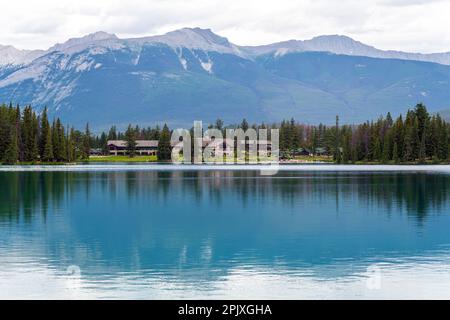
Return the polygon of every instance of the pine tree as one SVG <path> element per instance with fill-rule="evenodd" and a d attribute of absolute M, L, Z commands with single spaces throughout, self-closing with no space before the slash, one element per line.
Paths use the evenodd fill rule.
<path fill-rule="evenodd" d="M 117 135 L 117 131 L 116 126 L 112 126 L 109 131 L 108 136 L 108 140 L 116 140 L 118 139 Z"/>
<path fill-rule="evenodd" d="M 215 128 L 221 131 L 223 130 L 224 123 L 222 119 L 218 118 L 215 123 Z"/>
<path fill-rule="evenodd" d="M 18 150 L 18 160 L 20 161 L 24 161 L 24 150 L 22 136 L 22 130 L 21 111 L 19 105 L 17 105 L 12 114 L 13 116 L 12 120 L 12 125 L 15 126 Z"/>
<path fill-rule="evenodd" d="M 383 148 L 381 161 L 384 163 L 388 163 L 391 158 L 391 132 L 387 132 L 385 135 L 383 144 Z"/>
<path fill-rule="evenodd" d="M 418 133 L 418 119 L 414 114 L 410 114 L 407 118 L 406 122 L 405 141 L 405 148 L 404 157 L 406 161 L 413 161 L 417 158 L 420 144 Z"/>
<path fill-rule="evenodd" d="M 85 132 L 83 136 L 82 143 L 82 151 L 81 153 L 82 159 L 89 159 L 91 144 L 91 135 L 89 127 L 89 124 L 86 124 Z"/>
<path fill-rule="evenodd" d="M 23 112 L 22 131 L 23 148 L 25 149 L 23 150 L 24 156 L 24 161 L 34 161 L 32 153 L 33 152 L 34 138 L 34 132 L 32 114 L 31 108 L 27 106 L 24 110 Z"/>
<path fill-rule="evenodd" d="M 419 158 L 419 163 L 425 163 L 426 159 L 426 153 L 425 134 L 422 134 L 422 138 L 420 143 L 418 156 Z"/>
<path fill-rule="evenodd" d="M 448 125 L 443 121 L 439 115 L 437 117 L 437 135 L 436 133 L 437 141 L 436 145 L 437 147 L 437 155 L 439 160 L 443 161 L 448 160 L 449 154 L 449 134 Z"/>
<path fill-rule="evenodd" d="M 159 141 L 158 146 L 158 160 L 162 161 L 166 161 L 171 159 L 171 148 L 170 139 L 171 139 L 170 135 L 170 131 L 167 125 L 168 124 L 165 124 L 162 130 Z"/>
<path fill-rule="evenodd" d="M 108 140 L 105 132 L 102 132 L 99 143 L 103 155 L 107 155 L 109 153 L 108 144 Z"/>
<path fill-rule="evenodd" d="M 296 125 L 294 118 L 293 117 L 290 121 L 289 128 L 289 139 L 288 137 L 289 143 L 289 149 L 295 152 L 300 146 L 299 144 L 300 142 L 299 135 L 299 131 L 297 126 Z"/>
<path fill-rule="evenodd" d="M 67 130 L 68 132 L 66 138 L 66 158 L 68 162 L 72 162 L 76 160 L 75 157 L 75 147 L 73 139 L 73 128 Z"/>
<path fill-rule="evenodd" d="M 393 143 L 397 145 L 397 161 L 395 162 L 399 162 L 403 157 L 404 134 L 404 129 L 402 116 L 400 115 L 393 126 L 392 130 L 393 142 Z"/>
<path fill-rule="evenodd" d="M 422 137 L 425 133 L 426 128 L 429 120 L 429 115 L 425 106 L 421 103 L 420 103 L 418 104 L 417 104 L 414 110 L 415 116 L 417 120 L 417 132 L 419 141 L 422 141 Z"/>
<path fill-rule="evenodd" d="M 344 134 L 344 140 L 342 158 L 342 162 L 345 164 L 347 164 L 351 159 L 352 158 L 351 153 L 351 130 L 347 130 L 349 131 Z"/>
<path fill-rule="evenodd" d="M 33 110 L 32 115 L 32 139 L 30 147 L 31 149 L 29 152 L 30 160 L 33 162 L 37 161 L 39 157 L 38 141 L 39 137 L 38 135 L 39 133 L 39 122 L 35 112 Z"/>
<path fill-rule="evenodd" d="M 132 128 L 131 124 L 130 124 L 127 129 L 125 133 L 126 147 L 127 152 L 129 156 L 130 157 L 134 157 L 136 152 L 136 144 L 137 146 L 136 139 L 136 130 Z"/>
<path fill-rule="evenodd" d="M 52 151 L 54 160 L 59 161 L 60 151 L 61 148 L 60 145 L 58 137 L 58 129 L 56 125 L 56 121 L 54 120 L 52 124 L 51 129 L 52 145 L 53 149 Z"/>
<path fill-rule="evenodd" d="M 43 150 L 42 160 L 46 162 L 52 162 L 54 159 L 53 149 L 52 140 L 52 134 L 51 130 L 47 130 L 47 135 L 44 140 L 45 141 L 44 152 Z"/>
<path fill-rule="evenodd" d="M 336 163 L 341 163 L 342 159 L 341 155 L 340 140 L 340 135 L 339 120 L 339 116 L 336 116 L 336 121 L 334 131 L 334 159 Z"/>
<path fill-rule="evenodd" d="M 244 118 L 241 123 L 240 127 L 243 131 L 247 131 L 249 127 L 247 120 Z"/>
<path fill-rule="evenodd" d="M 398 163 L 400 162 L 400 158 L 398 150 L 398 146 L 397 142 L 394 142 L 393 153 L 393 158 L 392 156 L 394 163 Z"/>
<path fill-rule="evenodd" d="M 6 105 L 2 104 L 4 105 L 0 105 L 0 161 L 3 161 L 5 157 L 5 153 L 8 146 L 10 142 L 10 128 L 9 111 Z"/>
<path fill-rule="evenodd" d="M 51 140 L 51 134 L 49 135 L 49 133 L 51 130 L 47 115 L 47 108 L 44 108 L 44 109 L 40 118 L 41 126 L 40 130 L 39 147 L 39 154 L 41 159 L 45 158 L 44 154 L 45 152 L 48 157 L 49 154 L 48 149 L 46 153 L 45 151 L 46 147 L 50 144 L 47 140 L 49 136 L 50 137 Z"/>
<path fill-rule="evenodd" d="M 381 146 L 380 139 L 377 135 L 374 139 L 375 139 L 375 142 L 373 154 L 373 160 L 379 161 L 380 160 L 381 160 L 382 155 L 382 151 Z"/>
<path fill-rule="evenodd" d="M 10 137 L 10 141 L 7 149 L 5 155 L 5 163 L 8 164 L 13 164 L 17 163 L 19 156 L 18 136 L 18 132 L 17 127 L 14 123 L 11 128 Z"/>
<path fill-rule="evenodd" d="M 57 150 L 54 155 L 57 161 L 61 162 L 66 161 L 67 157 L 66 152 L 66 143 L 65 130 L 61 123 L 59 117 L 56 121 L 56 138 L 58 146 Z"/>

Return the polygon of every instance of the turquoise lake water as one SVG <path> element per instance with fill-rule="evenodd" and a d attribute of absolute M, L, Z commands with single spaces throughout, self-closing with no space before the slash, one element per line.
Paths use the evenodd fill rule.
<path fill-rule="evenodd" d="M 145 170 L 138 166 L 108 168 L 103 170 L 93 166 L 86 170 L 82 168 L 40 171 L 30 170 L 0 171 L 0 298 L 105 298 L 171 299 L 180 298 L 306 299 L 379 298 L 450 298 L 450 175 L 446 172 L 404 170 L 400 171 L 305 170 L 295 166 L 287 167 L 274 176 L 261 175 L 258 170 L 186 170 L 167 167 Z"/>

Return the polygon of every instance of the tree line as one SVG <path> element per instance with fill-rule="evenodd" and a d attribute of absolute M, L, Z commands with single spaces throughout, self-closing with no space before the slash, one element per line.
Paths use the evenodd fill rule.
<path fill-rule="evenodd" d="M 42 162 L 46 163 L 61 162 L 71 162 L 83 159 L 87 159 L 89 156 L 91 141 L 91 135 L 88 124 L 84 132 L 77 130 L 72 127 L 64 126 L 59 118 L 54 119 L 50 124 L 46 108 L 38 115 L 29 105 L 22 109 L 18 106 L 8 105 L 4 104 L 0 106 L 0 162 L 6 164 L 14 164 L 18 162 L 29 163 Z"/>
<path fill-rule="evenodd" d="M 376 120 L 356 125 L 340 125 L 338 116 L 334 125 L 312 125 L 299 123 L 294 119 L 284 120 L 280 123 L 250 125 L 246 119 L 239 124 L 225 126 L 224 122 L 220 119 L 207 127 L 221 130 L 225 137 L 225 130 L 231 128 L 252 129 L 279 129 L 280 155 L 284 158 L 293 158 L 300 154 L 329 156 L 337 163 L 375 162 L 380 163 L 423 163 L 428 161 L 445 162 L 449 159 L 450 125 L 441 118 L 439 114 L 430 114 L 424 104 L 417 104 L 414 109 L 408 111 L 405 116 L 401 115 L 394 120 L 390 113 Z M 170 137 L 172 132 L 167 125 L 143 128 L 129 125 L 125 131 L 118 130 L 116 126 L 112 126 L 109 131 L 95 135 L 91 134 L 88 124 L 83 132 L 71 127 L 63 126 L 59 118 L 54 119 L 50 125 L 46 108 L 38 115 L 29 105 L 22 109 L 18 106 L 0 105 L 0 162 L 10 164 L 21 162 L 69 162 L 88 159 L 92 149 L 97 149 L 102 154 L 109 155 L 108 140 L 125 140 L 129 156 L 135 156 L 137 140 L 158 140 L 158 160 L 169 160 L 171 153 Z"/>
<path fill-rule="evenodd" d="M 319 125 L 315 126 L 299 124 L 294 121 L 283 121 L 280 126 L 280 151 L 287 157 L 292 157 L 299 148 L 307 149 L 312 154 L 317 154 L 319 150 L 325 154 L 332 156 L 335 162 L 340 163 L 374 162 L 389 163 L 423 163 L 427 161 L 444 162 L 449 159 L 450 125 L 443 120 L 439 114 L 430 115 L 426 107 L 422 104 L 417 104 L 414 109 L 407 111 L 405 118 L 401 115 L 394 120 L 390 113 L 375 121 L 367 122 L 357 125 L 340 125 L 338 116 L 334 126 Z"/>

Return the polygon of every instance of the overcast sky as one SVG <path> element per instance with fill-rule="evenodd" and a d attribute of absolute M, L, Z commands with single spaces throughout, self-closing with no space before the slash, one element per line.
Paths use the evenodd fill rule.
<path fill-rule="evenodd" d="M 450 0 L 278 0 L 272 1 L 254 0 L 96 0 L 1 0 L 0 7 L 2 22 L 0 29 L 0 44 L 10 44 L 22 49 L 45 49 L 57 42 L 62 42 L 70 38 L 101 30 L 116 34 L 120 37 L 134 37 L 158 34 L 183 27 L 197 27 L 210 28 L 218 34 L 228 37 L 231 42 L 242 45 L 252 45 L 263 44 L 290 39 L 305 39 L 324 34 L 342 34 L 382 49 L 390 49 L 419 52 L 433 52 L 450 51 Z"/>

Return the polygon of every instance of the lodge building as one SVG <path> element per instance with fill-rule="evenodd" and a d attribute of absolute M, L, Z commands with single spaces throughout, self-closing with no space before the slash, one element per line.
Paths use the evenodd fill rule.
<path fill-rule="evenodd" d="M 211 148 L 216 149 L 217 155 L 225 155 L 230 156 L 233 154 L 234 144 L 234 139 L 217 139 L 213 140 L 205 138 L 203 141 L 202 146 L 203 150 L 207 145 Z M 136 144 L 135 153 L 138 155 L 157 155 L 158 147 L 158 140 L 136 140 Z M 127 142 L 124 140 L 108 140 L 107 143 L 109 154 L 114 156 L 123 155 L 127 155 Z M 257 141 L 253 140 L 248 140 L 240 142 L 242 144 L 246 144 L 250 145 L 257 144 L 258 149 L 262 148 L 269 153 L 266 155 L 270 155 L 272 145 L 270 141 L 264 140 Z M 172 148 L 176 143 L 172 142 Z"/>
<path fill-rule="evenodd" d="M 158 140 L 136 140 L 136 146 L 135 150 L 136 154 L 141 155 L 157 155 L 158 144 Z M 127 155 L 127 142 L 124 140 L 109 140 L 107 143 L 110 155 L 115 155 L 113 156 L 122 155 Z"/>

